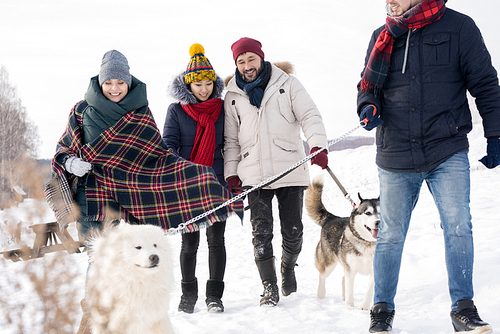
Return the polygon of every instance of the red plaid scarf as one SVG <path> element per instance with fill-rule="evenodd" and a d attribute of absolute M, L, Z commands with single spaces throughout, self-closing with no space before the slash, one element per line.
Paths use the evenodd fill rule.
<path fill-rule="evenodd" d="M 194 145 L 191 153 L 190 160 L 195 163 L 211 167 L 213 166 L 216 142 L 215 129 L 215 123 L 219 117 L 222 106 L 222 100 L 214 98 L 199 104 L 193 104 L 181 105 L 185 112 L 197 122 L 197 130 Z"/>
<path fill-rule="evenodd" d="M 372 50 L 361 81 L 361 91 L 373 90 L 376 86 L 382 88 L 389 72 L 390 63 L 394 39 L 404 34 L 410 29 L 418 29 L 437 21 L 443 16 L 446 8 L 444 0 L 424 0 L 409 10 L 399 17 L 387 17 L 385 28 L 378 37 Z"/>

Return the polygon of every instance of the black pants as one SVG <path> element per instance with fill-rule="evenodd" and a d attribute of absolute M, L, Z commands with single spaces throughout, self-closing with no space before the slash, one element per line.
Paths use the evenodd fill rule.
<path fill-rule="evenodd" d="M 258 201 L 250 210 L 250 218 L 252 226 L 254 253 L 255 260 L 265 260 L 273 257 L 273 249 L 272 245 L 273 233 L 272 199 L 275 195 L 278 202 L 278 206 L 282 238 L 282 246 L 283 250 L 291 254 L 297 254 L 301 251 L 303 239 L 303 232 L 302 215 L 304 187 L 286 187 L 275 189 L 261 189 L 260 192 L 253 192 L 248 194 L 248 202 L 253 203 L 258 196 Z"/>
<path fill-rule="evenodd" d="M 226 221 L 215 222 L 212 226 L 206 228 L 206 233 L 208 245 L 209 257 L 209 279 L 223 281 L 226 265 L 226 253 L 224 236 L 226 224 Z M 180 256 L 180 265 L 183 282 L 192 282 L 196 277 L 196 261 L 200 238 L 200 231 L 182 234 L 182 240 Z"/>

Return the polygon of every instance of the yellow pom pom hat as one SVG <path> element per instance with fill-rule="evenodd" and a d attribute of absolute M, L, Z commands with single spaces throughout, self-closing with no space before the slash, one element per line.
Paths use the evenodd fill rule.
<path fill-rule="evenodd" d="M 196 43 L 191 46 L 189 50 L 191 58 L 189 62 L 186 70 L 184 74 L 185 83 L 189 85 L 190 83 L 205 80 L 209 80 L 216 81 L 216 75 L 211 64 L 204 54 L 205 51 L 203 45 Z"/>

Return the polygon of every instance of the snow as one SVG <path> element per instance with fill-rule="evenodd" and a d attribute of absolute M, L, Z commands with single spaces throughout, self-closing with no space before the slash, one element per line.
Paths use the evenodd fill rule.
<path fill-rule="evenodd" d="M 298 292 L 286 297 L 280 296 L 279 306 L 272 308 L 258 307 L 262 286 L 253 258 L 251 227 L 247 213 L 242 225 L 236 220 L 229 220 L 226 231 L 227 265 L 225 279 L 226 287 L 223 298 L 225 312 L 221 314 L 208 314 L 204 301 L 205 283 L 208 278 L 207 247 L 203 236 L 198 256 L 197 275 L 200 288 L 198 301 L 193 314 L 179 313 L 177 309 L 180 296 L 180 271 L 178 262 L 181 239 L 179 235 L 169 236 L 173 252 L 175 280 L 172 289 L 169 315 L 176 333 L 333 333 L 346 334 L 367 333 L 369 322 L 369 312 L 346 306 L 342 300 L 341 290 L 342 268 L 337 267 L 327 281 L 327 293 L 324 299 L 317 299 L 318 272 L 314 266 L 314 250 L 319 238 L 320 229 L 304 212 L 304 245 L 296 269 Z M 450 305 L 444 259 L 443 238 L 437 211 L 427 188 L 423 185 L 419 201 L 413 215 L 403 257 L 396 306 L 394 329 L 397 334 L 437 333 L 453 333 L 449 315 Z M 497 315 L 500 308 L 500 249 L 498 242 L 500 231 L 497 215 L 499 168 L 488 170 L 477 161 L 485 154 L 485 144 L 480 123 L 475 125 L 470 137 L 471 185 L 471 206 L 474 228 L 475 252 L 475 302 L 482 318 L 496 328 L 500 328 L 500 321 Z M 354 149 L 331 152 L 329 156 L 331 168 L 352 197 L 358 192 L 365 198 L 378 196 L 378 179 L 374 162 L 375 146 L 365 146 Z M 0 259 L 0 283 L 3 302 L 25 303 L 34 316 L 23 318 L 29 333 L 37 333 L 41 315 L 35 311 L 42 306 L 27 277 L 13 275 L 20 272 L 26 263 L 43 263 L 43 259 L 15 263 Z M 328 174 L 314 165 L 310 170 L 312 178 L 322 172 L 325 180 L 324 202 L 328 209 L 338 215 L 349 215 L 350 205 Z M 28 199 L 17 207 L 0 212 L 0 220 L 27 220 L 34 212 L 43 213 L 38 222 L 51 221 L 51 212 L 41 204 Z M 73 284 L 78 302 L 83 296 L 85 272 L 87 267 L 87 253 L 67 255 L 64 266 L 56 267 L 61 271 L 70 267 L 78 272 Z M 368 276 L 357 276 L 355 284 L 355 302 L 358 306 L 363 299 Z M 274 254 L 279 259 L 281 255 L 281 241 L 278 222 L 275 223 Z M 14 327 L 6 324 L 0 316 L 0 334 L 17 333 Z M 17 280 L 22 284 L 22 290 L 6 283 Z M 82 312 L 78 309 L 75 315 L 75 332 Z M 0 240 L 2 248 L 9 242 L 5 238 Z M 278 216 L 275 208 L 274 215 L 276 221 Z"/>

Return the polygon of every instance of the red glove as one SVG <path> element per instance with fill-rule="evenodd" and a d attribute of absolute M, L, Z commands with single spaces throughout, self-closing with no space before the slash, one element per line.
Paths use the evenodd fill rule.
<path fill-rule="evenodd" d="M 323 150 L 311 159 L 311 165 L 315 164 L 316 165 L 320 166 L 323 170 L 324 169 L 327 167 L 328 163 L 328 157 L 326 149 L 322 149 L 318 147 L 315 147 L 311 149 L 311 154 L 319 150 Z"/>
<path fill-rule="evenodd" d="M 243 190 L 237 189 L 234 188 L 238 188 L 242 186 L 242 183 L 238 176 L 231 176 L 227 181 L 229 190 L 234 194 L 237 195 L 243 192 L 241 191 Z"/>

